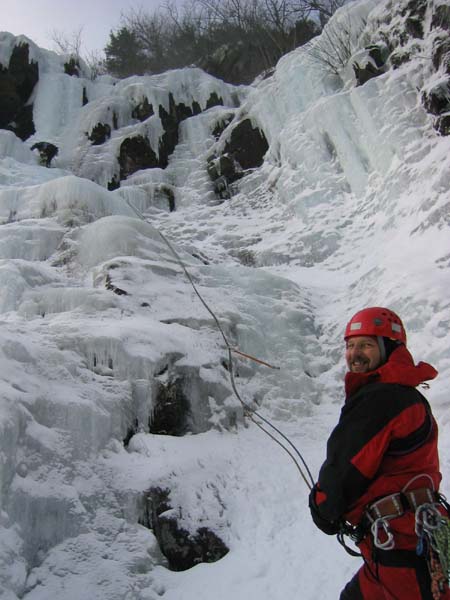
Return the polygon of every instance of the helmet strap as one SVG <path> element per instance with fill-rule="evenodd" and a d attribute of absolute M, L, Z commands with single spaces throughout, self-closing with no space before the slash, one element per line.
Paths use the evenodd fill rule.
<path fill-rule="evenodd" d="M 383 337 L 381 336 L 377 336 L 377 341 L 379 348 L 380 352 L 381 364 L 385 364 L 387 357 L 386 353 L 386 349 Z"/>

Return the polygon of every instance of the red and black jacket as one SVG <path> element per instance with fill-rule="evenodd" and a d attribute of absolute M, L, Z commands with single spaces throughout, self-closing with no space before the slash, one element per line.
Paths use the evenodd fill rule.
<path fill-rule="evenodd" d="M 330 436 L 327 446 L 327 457 L 320 470 L 318 482 L 313 490 L 311 502 L 314 521 L 320 527 L 320 523 L 337 523 L 344 520 L 356 525 L 360 522 L 364 511 L 368 504 L 383 496 L 401 491 L 413 478 L 418 477 L 410 489 L 433 486 L 437 491 L 441 480 L 437 446 L 437 427 L 427 400 L 415 387 L 426 380 L 436 377 L 437 371 L 426 362 L 415 365 L 411 356 L 405 346 L 400 346 L 391 355 L 388 362 L 376 370 L 368 373 L 347 373 L 346 378 L 347 397 L 337 425 Z M 332 529 L 326 533 L 335 533 Z"/>

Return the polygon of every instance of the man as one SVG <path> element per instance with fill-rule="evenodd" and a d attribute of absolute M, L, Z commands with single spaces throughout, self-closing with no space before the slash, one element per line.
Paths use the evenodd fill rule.
<path fill-rule="evenodd" d="M 339 421 L 328 441 L 326 459 L 320 470 L 318 482 L 311 491 L 309 503 L 314 523 L 326 533 L 331 535 L 351 529 L 365 563 L 341 593 L 340 600 L 423 600 L 450 599 L 450 593 L 435 553 L 430 548 L 428 530 L 424 525 L 441 523 L 440 514 L 447 514 L 438 492 L 441 479 L 437 446 L 437 427 L 428 402 L 415 387 L 437 376 L 437 372 L 431 365 L 421 362 L 416 365 L 406 347 L 406 335 L 402 321 L 394 312 L 386 308 L 372 307 L 356 313 L 347 325 L 345 333 L 347 372 L 345 379 L 346 399 Z"/>

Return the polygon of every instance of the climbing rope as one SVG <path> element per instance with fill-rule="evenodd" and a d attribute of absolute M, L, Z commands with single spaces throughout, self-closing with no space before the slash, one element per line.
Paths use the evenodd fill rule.
<path fill-rule="evenodd" d="M 243 400 L 236 386 L 234 374 L 233 352 L 272 369 L 280 370 L 280 367 L 274 366 L 266 362 L 244 353 L 231 346 L 218 318 L 199 292 L 195 283 L 185 264 L 171 243 L 162 232 L 157 229 L 156 230 L 173 255 L 183 271 L 199 299 L 205 308 L 212 317 L 224 341 L 228 352 L 229 370 L 230 381 L 234 393 L 244 409 L 244 415 L 246 416 L 288 454 L 294 463 L 307 487 L 310 489 L 314 486 L 314 479 L 308 466 L 301 453 L 289 438 L 267 419 L 257 412 L 256 410 Z M 142 213 L 127 199 L 125 199 L 127 204 L 140 219 L 150 224 Z M 261 422 L 265 424 L 280 436 L 292 450 L 286 446 L 261 424 Z"/>

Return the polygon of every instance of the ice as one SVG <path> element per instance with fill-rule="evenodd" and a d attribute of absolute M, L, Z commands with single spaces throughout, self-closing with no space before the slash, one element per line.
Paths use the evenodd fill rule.
<path fill-rule="evenodd" d="M 425 38 L 407 46 L 412 60 L 356 87 L 351 61 L 335 75 L 312 59 L 312 49 L 328 35 L 283 57 L 272 75 L 249 86 L 231 86 L 194 68 L 119 81 L 107 76 L 92 80 L 84 63 L 79 78 L 64 74 L 65 58 L 41 49 L 25 38 L 0 33 L 0 63 L 6 67 L 15 44 L 28 42 L 31 58 L 39 63 L 40 80 L 33 96 L 36 133 L 24 143 L 6 129 L 0 132 L 0 583 L 2 600 L 144 600 L 243 599 L 280 600 L 301 595 L 304 600 L 336 597 L 359 564 L 313 527 L 307 507 L 307 488 L 290 456 L 244 415 L 250 405 L 294 441 L 315 475 L 325 455 L 325 443 L 341 409 L 343 376 L 342 333 L 349 316 L 365 305 L 388 305 L 402 315 L 414 359 L 430 361 L 441 373 L 426 393 L 439 424 L 444 493 L 449 490 L 450 465 L 449 416 L 450 352 L 448 340 L 450 137 L 438 136 L 420 98 L 443 75 L 432 71 L 429 59 L 434 34 L 427 16 Z M 152 531 L 142 525 L 149 490 L 156 487 L 170 491 L 171 513 L 191 535 L 206 526 L 225 542 L 231 551 L 216 563 L 198 565 L 184 572 L 171 572 Z M 233 185 L 233 196 L 225 202 L 215 196 L 206 161 L 224 149 L 229 129 L 217 140 L 212 133 L 218 121 L 247 118 L 263 131 L 270 145 L 263 164 Z M 113 193 L 106 188 L 119 171 L 118 156 L 122 140 L 142 133 L 157 149 L 163 130 L 158 107 L 170 110 L 170 93 L 175 102 L 203 109 L 180 124 L 178 142 L 167 167 L 135 171 Z M 365 45 L 379 40 L 383 30 L 402 26 L 401 6 L 391 19 L 388 1 L 365 0 L 344 5 L 328 26 L 350 25 L 352 58 L 366 57 Z M 189 400 L 181 434 L 151 433 L 161 398 L 172 399 L 181 393 Z M 53 142 L 60 150 L 48 169 L 29 148 L 37 141 Z M 95 146 L 87 137 L 99 122 L 111 126 L 111 138 Z M 146 99 L 155 112 L 141 123 L 132 110 Z M 232 352 L 234 383 L 245 407 L 233 393 L 228 352 Z M 212 93 L 223 99 L 223 105 L 205 109 Z M 186 268 L 203 303 L 186 276 Z M 278 440 L 277 432 L 261 421 Z"/>

